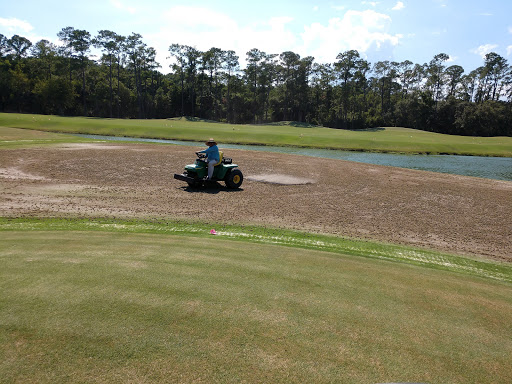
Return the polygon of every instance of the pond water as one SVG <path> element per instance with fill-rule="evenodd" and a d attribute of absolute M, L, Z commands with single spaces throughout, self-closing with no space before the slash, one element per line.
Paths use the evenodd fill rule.
<path fill-rule="evenodd" d="M 219 149 L 241 149 L 292 154 L 332 159 L 338 159 L 371 164 L 437 172 L 493 179 L 512 181 L 512 158 L 469 156 L 443 155 L 415 155 L 380 153 L 361 152 L 333 150 L 267 146 L 226 144 L 220 144 Z M 110 141 L 130 141 L 177 144 L 186 146 L 203 147 L 205 143 L 199 142 L 182 141 L 174 140 L 148 139 L 92 135 L 75 135 L 77 136 Z"/>

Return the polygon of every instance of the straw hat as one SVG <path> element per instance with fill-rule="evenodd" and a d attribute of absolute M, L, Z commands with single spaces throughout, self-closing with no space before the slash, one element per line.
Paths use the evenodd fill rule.
<path fill-rule="evenodd" d="M 205 142 L 206 145 L 210 144 L 217 145 L 217 142 L 212 138 L 209 139 L 209 140 Z"/>

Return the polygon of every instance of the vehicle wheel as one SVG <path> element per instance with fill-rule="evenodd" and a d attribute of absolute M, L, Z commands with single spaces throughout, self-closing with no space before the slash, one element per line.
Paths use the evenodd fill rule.
<path fill-rule="evenodd" d="M 238 169 L 233 169 L 235 170 L 230 171 L 225 180 L 226 184 L 227 187 L 231 189 L 235 189 L 239 188 L 242 184 L 243 180 L 243 176 L 242 172 Z"/>

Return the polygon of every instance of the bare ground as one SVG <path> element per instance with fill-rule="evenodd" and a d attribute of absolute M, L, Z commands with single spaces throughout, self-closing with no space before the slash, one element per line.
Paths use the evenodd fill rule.
<path fill-rule="evenodd" d="M 23 149 L 0 150 L 0 216 L 10 217 L 31 216 L 61 216 L 178 219 L 199 219 L 214 223 L 254 224 L 296 229 L 417 246 L 460 254 L 474 255 L 512 262 L 512 182 L 482 179 L 350 162 L 262 152 L 226 150 L 226 156 L 232 157 L 244 173 L 245 179 L 241 190 L 231 191 L 220 184 L 204 189 L 191 189 L 184 183 L 173 179 L 173 172 L 181 173 L 185 164 L 193 162 L 196 148 L 175 146 L 143 144 L 71 144 Z"/>

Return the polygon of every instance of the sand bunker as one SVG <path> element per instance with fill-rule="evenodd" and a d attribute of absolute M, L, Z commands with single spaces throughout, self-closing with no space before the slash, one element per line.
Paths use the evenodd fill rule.
<path fill-rule="evenodd" d="M 260 175 L 255 175 L 247 176 L 246 179 L 248 180 L 261 182 L 268 183 L 286 185 L 299 185 L 312 184 L 316 182 L 311 179 L 297 177 L 288 175 L 278 174 L 262 174 Z"/>

